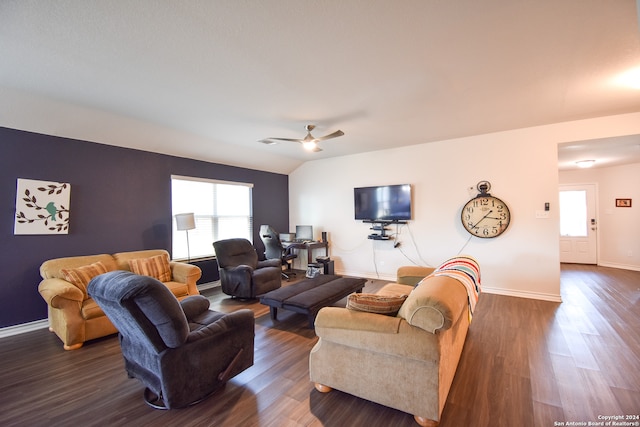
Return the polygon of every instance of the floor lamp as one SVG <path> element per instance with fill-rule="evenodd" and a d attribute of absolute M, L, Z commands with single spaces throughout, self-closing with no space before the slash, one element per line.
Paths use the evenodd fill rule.
<path fill-rule="evenodd" d="M 190 230 L 195 229 L 195 222 L 194 213 L 185 213 L 181 214 L 175 214 L 177 229 L 179 231 L 186 231 L 187 240 L 188 262 L 190 262 L 190 252 L 188 232 Z"/>

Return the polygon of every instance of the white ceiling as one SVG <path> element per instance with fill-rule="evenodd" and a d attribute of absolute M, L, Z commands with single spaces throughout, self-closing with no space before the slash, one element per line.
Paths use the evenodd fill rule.
<path fill-rule="evenodd" d="M 615 84 L 612 79 L 626 71 L 640 67 L 640 34 L 635 0 L 442 0 L 314 0 L 157 1 L 151 0 L 90 1 L 86 0 L 0 0 L 0 126 L 27 130 L 288 174 L 306 160 L 337 156 L 559 122 L 640 111 L 640 90 Z M 303 138 L 305 124 L 316 124 L 315 137 L 341 129 L 346 136 L 322 142 L 322 153 L 306 153 L 299 144 L 286 142 L 270 147 L 256 141 L 269 137 Z M 609 153 L 616 144 L 604 145 Z"/>

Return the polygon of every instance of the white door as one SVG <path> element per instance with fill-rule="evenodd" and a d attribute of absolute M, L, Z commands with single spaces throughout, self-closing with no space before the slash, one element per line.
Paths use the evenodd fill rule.
<path fill-rule="evenodd" d="M 560 185 L 560 262 L 565 263 L 597 264 L 597 228 L 596 205 L 596 184 L 583 184 L 579 185 Z"/>

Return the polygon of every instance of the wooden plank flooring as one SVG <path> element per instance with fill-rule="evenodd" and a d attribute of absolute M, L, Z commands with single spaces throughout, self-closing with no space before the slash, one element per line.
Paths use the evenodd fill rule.
<path fill-rule="evenodd" d="M 640 415 L 640 272 L 590 266 L 562 265 L 563 304 L 489 294 L 481 295 L 452 388 L 440 423 L 440 427 L 527 426 L 538 427 L 555 426 L 567 421 L 596 422 L 599 415 Z M 307 317 L 282 310 L 276 323 L 272 323 L 266 306 L 227 299 L 216 290 L 207 290 L 213 310 L 228 311 L 249 307 L 256 316 L 255 365 L 230 381 L 222 392 L 193 407 L 169 411 L 152 410 L 143 403 L 140 382 L 126 378 L 116 336 L 93 341 L 77 351 L 64 351 L 59 340 L 45 329 L 0 340 L 0 426 L 7 426 L 264 426 L 415 426 L 412 416 L 336 391 L 326 394 L 317 393 L 308 379 L 308 355 L 316 340 L 313 330 L 307 328 Z M 364 292 L 378 289 L 383 283 L 368 281 Z"/>

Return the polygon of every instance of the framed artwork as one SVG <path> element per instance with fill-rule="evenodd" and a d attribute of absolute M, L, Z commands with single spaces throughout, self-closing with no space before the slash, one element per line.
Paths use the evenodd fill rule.
<path fill-rule="evenodd" d="M 70 183 L 65 183 L 34 180 L 17 178 L 16 209 L 14 229 L 14 235 L 68 234 L 69 225 Z"/>
<path fill-rule="evenodd" d="M 616 205 L 616 207 L 631 207 L 632 205 L 632 199 L 628 198 L 623 198 L 625 199 L 615 199 Z"/>

